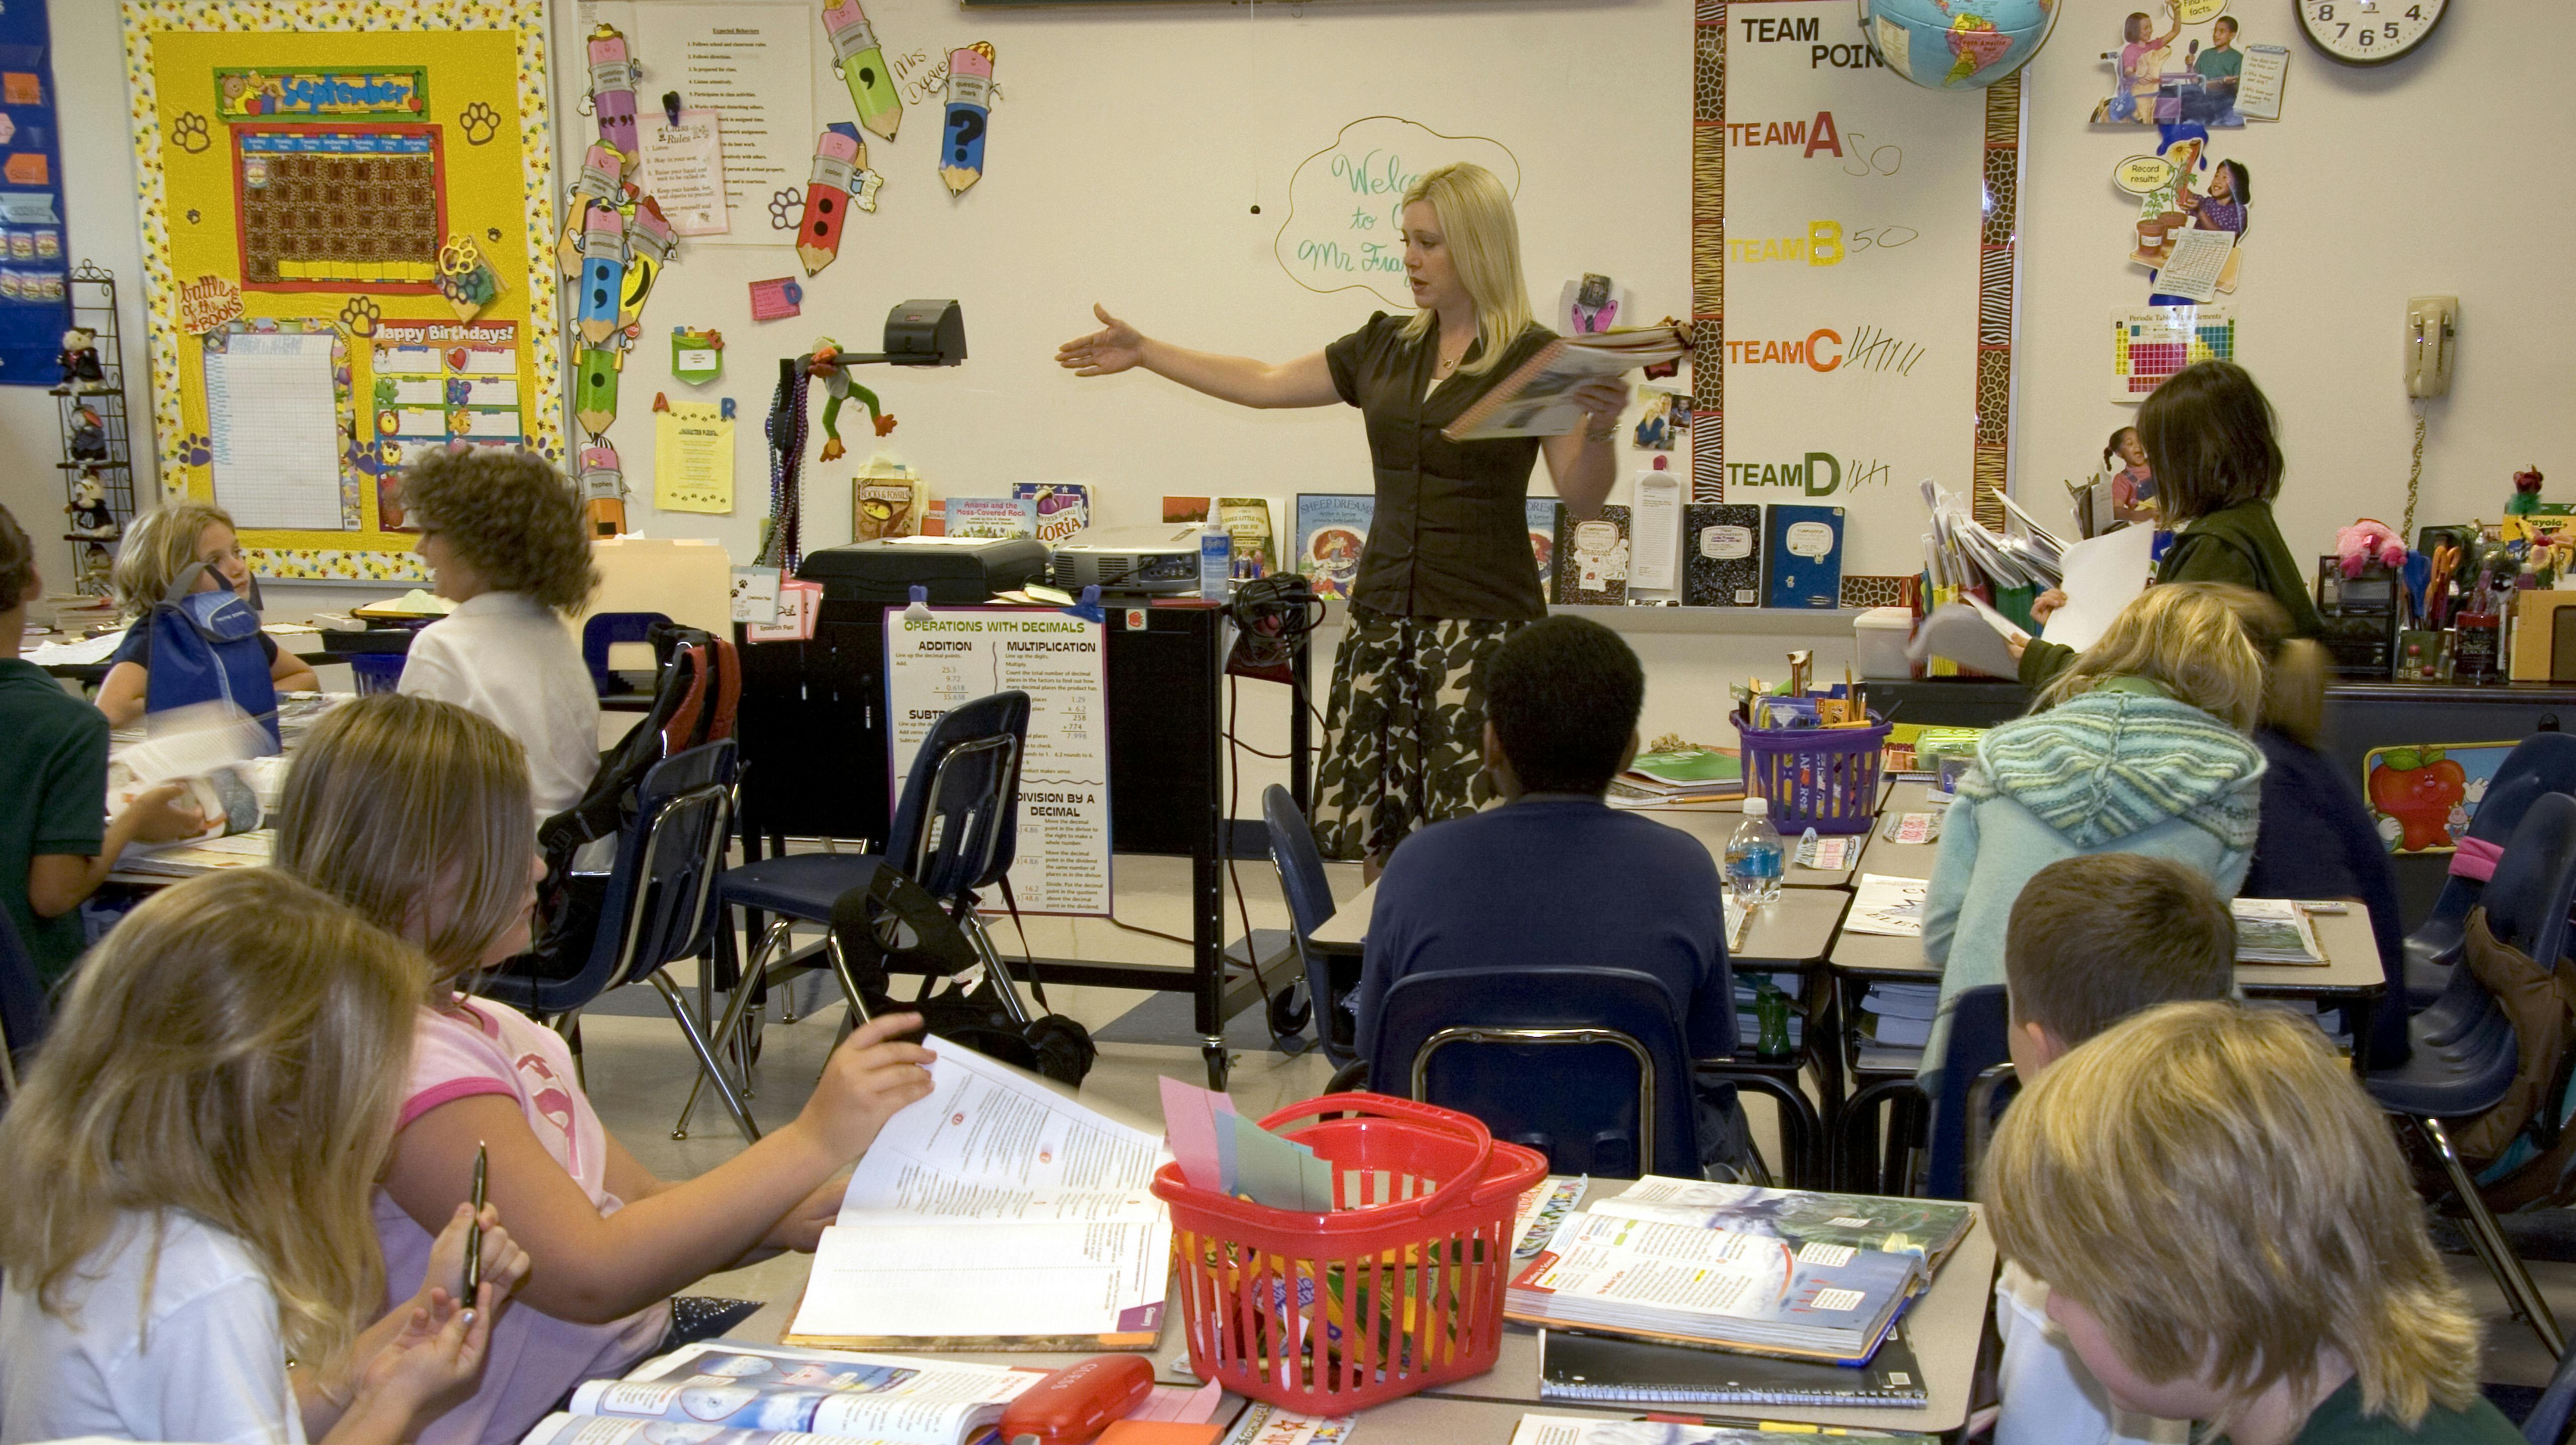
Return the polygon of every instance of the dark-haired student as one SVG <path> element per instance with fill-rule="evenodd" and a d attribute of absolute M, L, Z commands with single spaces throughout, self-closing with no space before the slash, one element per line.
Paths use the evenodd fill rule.
<path fill-rule="evenodd" d="M 1707 847 L 1693 837 L 1641 815 L 1611 809 L 1604 801 L 1610 782 L 1636 755 L 1645 678 L 1635 653 L 1611 630 L 1588 620 L 1557 615 L 1513 632 L 1486 664 L 1484 757 L 1503 801 L 1498 807 L 1423 828 L 1397 847 L 1377 883 L 1356 1010 L 1358 1052 L 1369 1059 L 1377 1046 L 1380 1004 L 1397 981 L 1430 971 L 1507 974 L 1562 967 L 1617 967 L 1653 975 L 1671 990 L 1694 1058 L 1732 1056 L 1737 1039 L 1725 950 L 1721 882 Z M 1744 1156 L 1742 1124 L 1730 1089 L 1702 1095 L 1698 1112 L 1701 1159 L 1730 1165 Z"/>
<path fill-rule="evenodd" d="M 2272 597 L 2289 614 L 2291 637 L 2314 638 L 2322 629 L 2305 574 L 2278 531 L 2272 509 L 2285 466 L 2272 406 L 2245 369 L 2229 361 L 2206 361 L 2187 367 L 2159 386 L 2140 408 L 2137 430 L 2154 477 L 2161 518 L 2176 534 L 2156 569 L 2155 580 L 2218 582 L 2249 587 Z M 2073 662 L 2075 650 L 2035 639 L 2019 650 L 2019 676 L 2025 687 L 2040 688 Z M 2033 607 L 2042 622 L 2063 595 L 2051 592 Z"/>

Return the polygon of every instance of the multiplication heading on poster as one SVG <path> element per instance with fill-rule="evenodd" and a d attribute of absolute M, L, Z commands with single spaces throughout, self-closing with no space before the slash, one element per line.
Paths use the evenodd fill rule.
<path fill-rule="evenodd" d="M 898 796 L 926 734 L 944 713 L 963 703 L 1011 689 L 1029 694 L 1031 710 L 1017 801 L 1017 858 L 1009 880 L 1024 912 L 1108 917 L 1111 911 L 1109 766 L 1104 625 L 1050 610 L 995 607 L 925 609 L 927 617 L 889 608 L 885 618 L 891 795 Z"/>

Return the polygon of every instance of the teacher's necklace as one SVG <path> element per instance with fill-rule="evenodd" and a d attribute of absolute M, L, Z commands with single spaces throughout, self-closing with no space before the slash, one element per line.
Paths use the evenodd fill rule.
<path fill-rule="evenodd" d="M 1466 350 L 1473 345 L 1472 334 L 1467 344 L 1460 347 L 1457 356 L 1444 355 L 1448 344 L 1444 338 L 1438 342 L 1435 356 L 1434 379 L 1447 379 L 1463 361 Z"/>

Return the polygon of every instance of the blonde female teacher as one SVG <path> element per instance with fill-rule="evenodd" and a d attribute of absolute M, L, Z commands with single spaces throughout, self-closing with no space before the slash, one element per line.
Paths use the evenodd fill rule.
<path fill-rule="evenodd" d="M 1630 393 L 1624 379 L 1595 380 L 1573 394 L 1586 415 L 1583 428 L 1557 437 L 1450 442 L 1440 432 L 1555 335 L 1531 316 L 1510 195 L 1487 169 L 1456 163 L 1425 173 L 1405 193 L 1402 217 L 1406 273 L 1416 310 L 1409 318 L 1382 313 L 1317 353 L 1278 364 L 1187 349 L 1153 338 L 1095 306 L 1102 329 L 1062 345 L 1056 359 L 1085 378 L 1140 368 L 1219 399 L 1263 409 L 1351 404 L 1362 411 L 1374 469 L 1375 512 L 1351 594 L 1350 619 L 1336 653 L 1312 826 L 1324 856 L 1377 864 L 1416 827 L 1472 812 L 1494 792 L 1483 766 L 1485 661 L 1513 630 L 1546 614 L 1523 506 L 1535 460 L 1543 450 L 1559 498 L 1578 520 L 1596 515 L 1614 483 L 1613 435 Z"/>

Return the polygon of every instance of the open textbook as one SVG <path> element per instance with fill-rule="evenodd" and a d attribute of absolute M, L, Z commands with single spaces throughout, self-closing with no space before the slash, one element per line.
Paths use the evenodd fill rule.
<path fill-rule="evenodd" d="M 1167 1156 L 1158 1137 L 1117 1122 L 977 1053 L 933 1036 L 933 1093 L 890 1119 L 855 1170 L 836 1223 L 822 1232 L 806 1291 L 785 1339 L 790 1344 L 853 1348 L 1061 1350 L 1152 1347 L 1159 1339 L 1169 1282 L 1171 1244 L 1168 1214 L 1147 1189 L 1153 1171 Z"/>
<path fill-rule="evenodd" d="M 1814 1440 L 1818 1434 L 1853 1434 L 1906 1442 L 1932 1442 L 1938 1436 L 1900 1432 L 1846 1431 L 1802 1425 L 1763 1426 L 1751 1421 L 1734 1424 L 1657 1419 L 1639 1420 L 1607 1416 L 1556 1416 L 1531 1413 L 1522 1416 L 1510 1440 L 1510 1445 L 1637 1445 L 1637 1441 L 1665 1445 L 1787 1445 Z"/>
<path fill-rule="evenodd" d="M 647 1362 L 623 1380 L 592 1380 L 575 1389 L 567 1413 L 550 1416 L 522 1441 L 526 1445 L 820 1445 L 816 1437 L 912 1445 L 963 1445 L 997 1423 L 1006 1404 L 1045 1378 L 1044 1372 L 964 1362 L 750 1346 L 717 1341 L 697 1344 Z"/>
<path fill-rule="evenodd" d="M 1442 431 L 1452 441 L 1562 435 L 1584 425 L 1584 412 L 1572 401 L 1572 393 L 1588 381 L 1621 375 L 1629 370 L 1677 361 L 1687 349 L 1680 327 L 1669 322 L 1651 326 L 1558 338 L 1548 343 Z"/>

